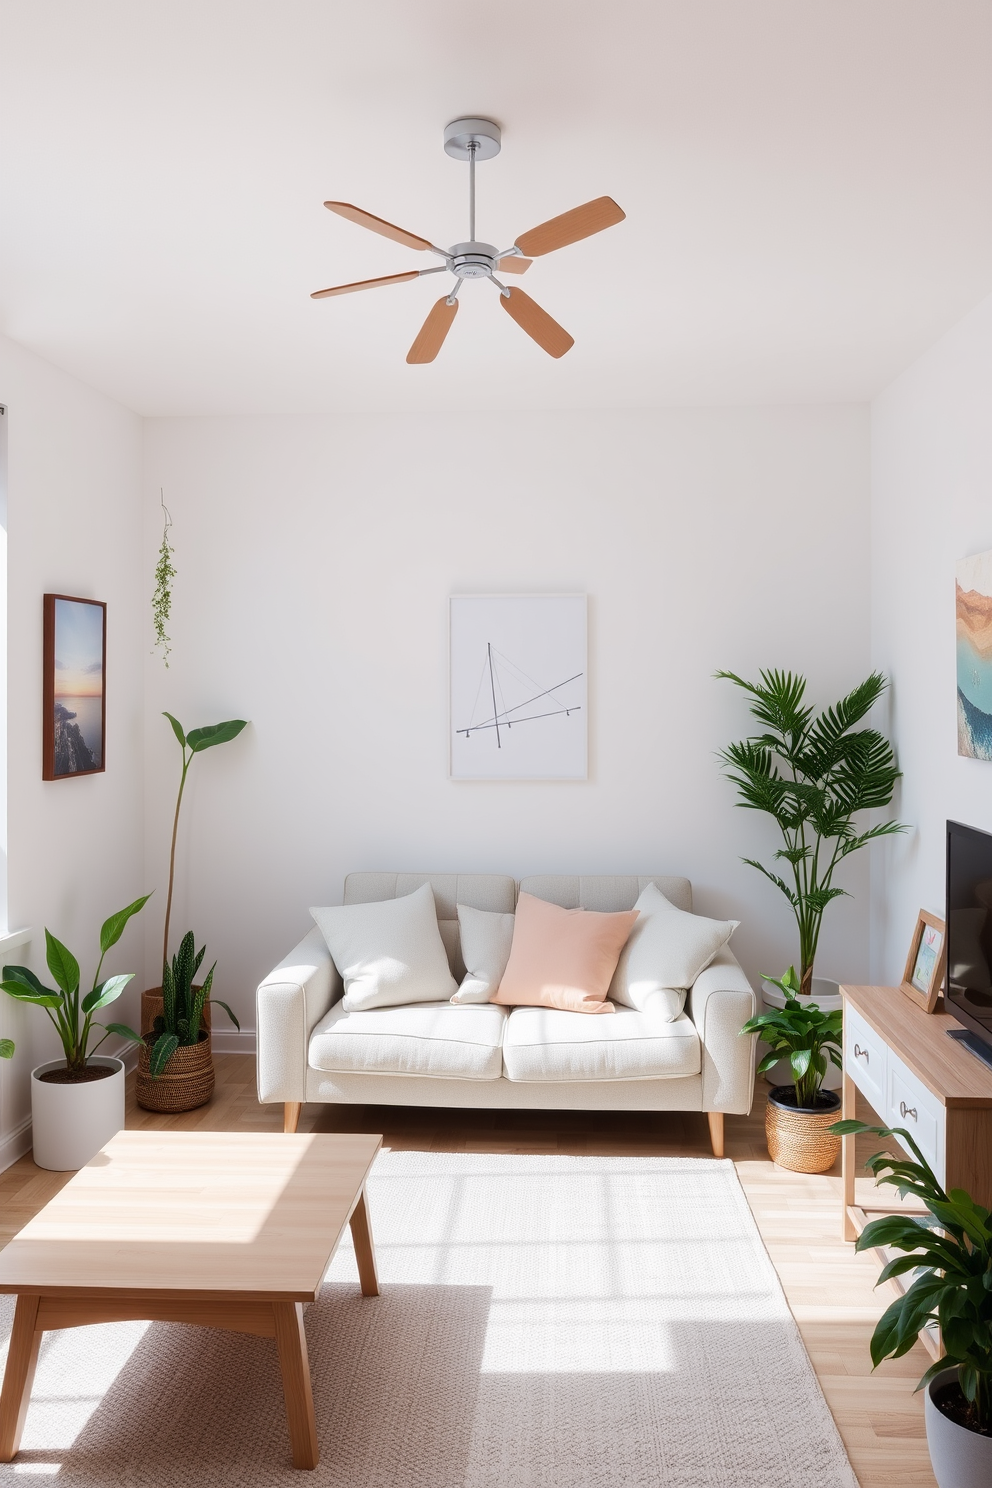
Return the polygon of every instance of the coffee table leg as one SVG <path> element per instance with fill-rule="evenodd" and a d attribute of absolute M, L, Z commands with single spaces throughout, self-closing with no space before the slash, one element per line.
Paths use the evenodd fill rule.
<path fill-rule="evenodd" d="M 363 1188 L 351 1217 L 350 1223 L 363 1296 L 379 1296 L 379 1290 L 373 1239 Z"/>
<path fill-rule="evenodd" d="M 293 1463 L 296 1468 L 315 1469 L 319 1460 L 319 1455 L 302 1304 L 289 1302 L 274 1302 L 275 1334 L 281 1368 Z"/>
<path fill-rule="evenodd" d="M 24 1294 L 17 1297 L 14 1321 L 0 1399 L 0 1461 L 9 1463 L 17 1453 L 27 1412 L 38 1356 L 42 1332 L 35 1329 L 40 1301 L 39 1295 Z"/>

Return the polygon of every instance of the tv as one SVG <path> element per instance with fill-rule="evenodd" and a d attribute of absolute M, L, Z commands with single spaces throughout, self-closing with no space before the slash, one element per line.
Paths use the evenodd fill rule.
<path fill-rule="evenodd" d="M 959 1030 L 948 1030 L 948 1036 L 956 1039 L 992 1068 L 992 834 L 948 820 L 946 843 L 946 946 L 945 1008 L 964 1026 Z"/>

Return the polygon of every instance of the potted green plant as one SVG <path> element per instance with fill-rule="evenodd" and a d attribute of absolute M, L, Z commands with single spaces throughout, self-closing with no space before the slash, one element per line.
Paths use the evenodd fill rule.
<path fill-rule="evenodd" d="M 81 996 L 79 964 L 73 954 L 46 928 L 46 963 L 57 986 L 47 988 L 27 966 L 5 965 L 0 989 L 19 1002 L 42 1006 L 55 1028 L 63 1047 L 64 1059 L 39 1064 L 32 1072 L 31 1089 L 34 1160 L 41 1167 L 58 1170 L 79 1169 L 124 1125 L 124 1065 L 120 1059 L 96 1055 L 101 1044 L 112 1034 L 139 1045 L 141 1036 L 124 1023 L 100 1023 L 94 1015 L 118 999 L 134 973 L 119 974 L 100 981 L 105 954 L 118 942 L 130 918 L 139 912 L 150 896 L 146 894 L 104 921 L 100 934 L 100 957 L 91 990 Z M 103 1034 L 91 1047 L 91 1039 L 98 1028 Z"/>
<path fill-rule="evenodd" d="M 729 680 L 751 696 L 750 712 L 763 731 L 733 744 L 719 754 L 725 774 L 737 786 L 739 807 L 763 812 L 775 821 L 785 845 L 774 853 L 792 882 L 752 858 L 742 860 L 766 876 L 788 900 L 796 921 L 800 950 L 798 996 L 805 999 L 813 993 L 813 971 L 823 916 L 829 903 L 847 892 L 833 882 L 839 864 L 873 840 L 905 830 L 905 826 L 893 820 L 860 829 L 853 820 L 863 812 L 888 806 L 900 775 L 890 743 L 877 730 L 856 728 L 888 686 L 882 674 L 875 672 L 839 702 L 817 714 L 805 701 L 806 678 L 790 672 L 762 671 L 760 683 L 751 683 L 728 671 L 718 671 L 715 677 Z"/>
<path fill-rule="evenodd" d="M 146 1109 L 170 1111 L 192 1109 L 207 1102 L 213 1093 L 215 1076 L 209 1053 L 209 1033 L 203 1022 L 204 1009 L 216 1003 L 223 1008 L 237 1029 L 241 1026 L 232 1009 L 225 1003 L 210 996 L 216 962 L 209 970 L 201 986 L 194 987 L 194 978 L 203 961 L 205 946 L 194 954 L 195 942 L 191 931 L 183 937 L 177 956 L 163 967 L 162 1012 L 154 1018 L 152 1030 L 145 1036 L 139 1055 L 136 1091 L 139 1102 Z"/>
<path fill-rule="evenodd" d="M 853 1119 L 836 1123 L 833 1130 L 839 1136 L 870 1132 L 882 1138 L 898 1137 L 916 1157 L 916 1161 L 879 1151 L 865 1163 L 877 1182 L 895 1186 L 901 1196 L 912 1195 L 923 1201 L 934 1223 L 930 1226 L 911 1214 L 888 1215 L 868 1223 L 855 1245 L 858 1251 L 884 1246 L 903 1253 L 884 1266 L 878 1281 L 913 1274 L 912 1284 L 887 1309 L 876 1326 L 870 1345 L 873 1365 L 907 1354 L 926 1324 L 939 1324 L 945 1355 L 926 1370 L 916 1389 L 926 1388 L 925 1417 L 928 1446 L 938 1488 L 987 1488 L 992 1482 L 992 1213 L 959 1188 L 946 1193 L 911 1134 L 906 1129 L 875 1127 Z"/>
<path fill-rule="evenodd" d="M 836 1091 L 823 1089 L 824 1078 L 830 1065 L 842 1066 L 842 1010 L 823 1011 L 815 1002 L 798 1000 L 799 977 L 792 966 L 781 979 L 771 979 L 785 997 L 782 1009 L 770 1009 L 749 1019 L 740 1032 L 744 1037 L 758 1033 L 769 1048 L 757 1067 L 761 1074 L 785 1060 L 794 1081 L 772 1088 L 766 1106 L 766 1137 L 770 1156 L 778 1165 L 801 1173 L 819 1173 L 831 1168 L 840 1152 L 840 1139 L 829 1130 L 841 1103 Z"/>
<path fill-rule="evenodd" d="M 162 1043 L 153 1071 L 149 1049 L 139 1052 L 138 1104 L 146 1109 L 178 1111 L 194 1109 L 210 1098 L 214 1080 L 209 1028 L 204 1028 L 205 1038 L 199 1038 L 200 1024 L 199 1018 L 187 1043 L 181 1038 L 172 1047 Z M 194 757 L 207 749 L 232 740 L 246 727 L 246 720 L 231 720 L 190 730 L 188 735 L 173 714 L 164 711 L 182 751 L 182 766 L 172 832 L 162 954 L 163 984 L 144 993 L 142 999 L 142 1027 L 146 1034 L 153 1031 L 156 1018 L 165 1018 L 167 989 L 176 986 L 177 957 L 170 968 L 168 949 L 175 876 L 176 852 L 180 814 L 188 773 Z M 167 1085 L 158 1085 L 158 1077 L 169 1068 L 171 1077 Z M 207 996 L 200 1001 L 200 1014 L 216 1000 Z M 176 1035 L 176 1017 L 169 1017 L 170 1036 Z M 225 1003 L 219 1003 L 237 1025 L 237 1021 Z M 168 994 L 170 1007 L 175 1005 L 175 991 Z M 192 964 L 192 932 L 183 938 L 190 941 L 191 950 L 189 960 Z M 183 977 L 188 964 L 185 956 L 181 963 Z M 204 953 L 202 949 L 193 972 L 198 968 Z"/>

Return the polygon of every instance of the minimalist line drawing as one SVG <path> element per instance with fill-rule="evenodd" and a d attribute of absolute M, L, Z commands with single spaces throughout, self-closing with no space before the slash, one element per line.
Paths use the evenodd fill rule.
<path fill-rule="evenodd" d="M 450 770 L 453 779 L 581 780 L 587 777 L 587 727 L 586 596 L 558 596 L 470 596 L 453 598 L 450 603 Z"/>
<path fill-rule="evenodd" d="M 481 721 L 455 731 L 467 738 L 474 733 L 495 730 L 497 749 L 502 747 L 500 730 L 508 731 L 514 725 L 563 715 L 567 717 L 582 710 L 582 705 L 574 703 L 570 706 L 556 694 L 569 684 L 580 680 L 585 674 L 580 672 L 538 692 L 509 708 L 505 704 L 502 681 L 498 679 L 500 662 L 507 669 L 535 686 L 540 685 L 507 658 L 493 648 L 491 642 L 486 643 L 486 656 L 477 696 L 483 692 L 483 686 L 488 674 L 493 711 Z M 545 697 L 561 704 L 558 708 L 532 715 L 515 716 L 523 709 L 539 702 Z M 498 689 L 503 707 L 497 707 L 496 694 Z"/>

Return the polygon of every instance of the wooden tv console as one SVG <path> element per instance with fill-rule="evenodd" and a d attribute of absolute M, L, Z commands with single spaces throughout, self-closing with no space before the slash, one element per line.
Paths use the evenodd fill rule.
<path fill-rule="evenodd" d="M 946 1012 L 926 1014 L 895 986 L 844 986 L 843 1118 L 855 1117 L 855 1089 L 859 1089 L 885 1126 L 910 1130 L 945 1189 L 963 1188 L 981 1205 L 992 1208 L 992 1070 L 947 1034 L 947 1029 L 960 1030 L 961 1024 Z M 864 1209 L 855 1205 L 855 1136 L 842 1138 L 843 1230 L 845 1240 L 854 1240 L 867 1223 Z"/>

